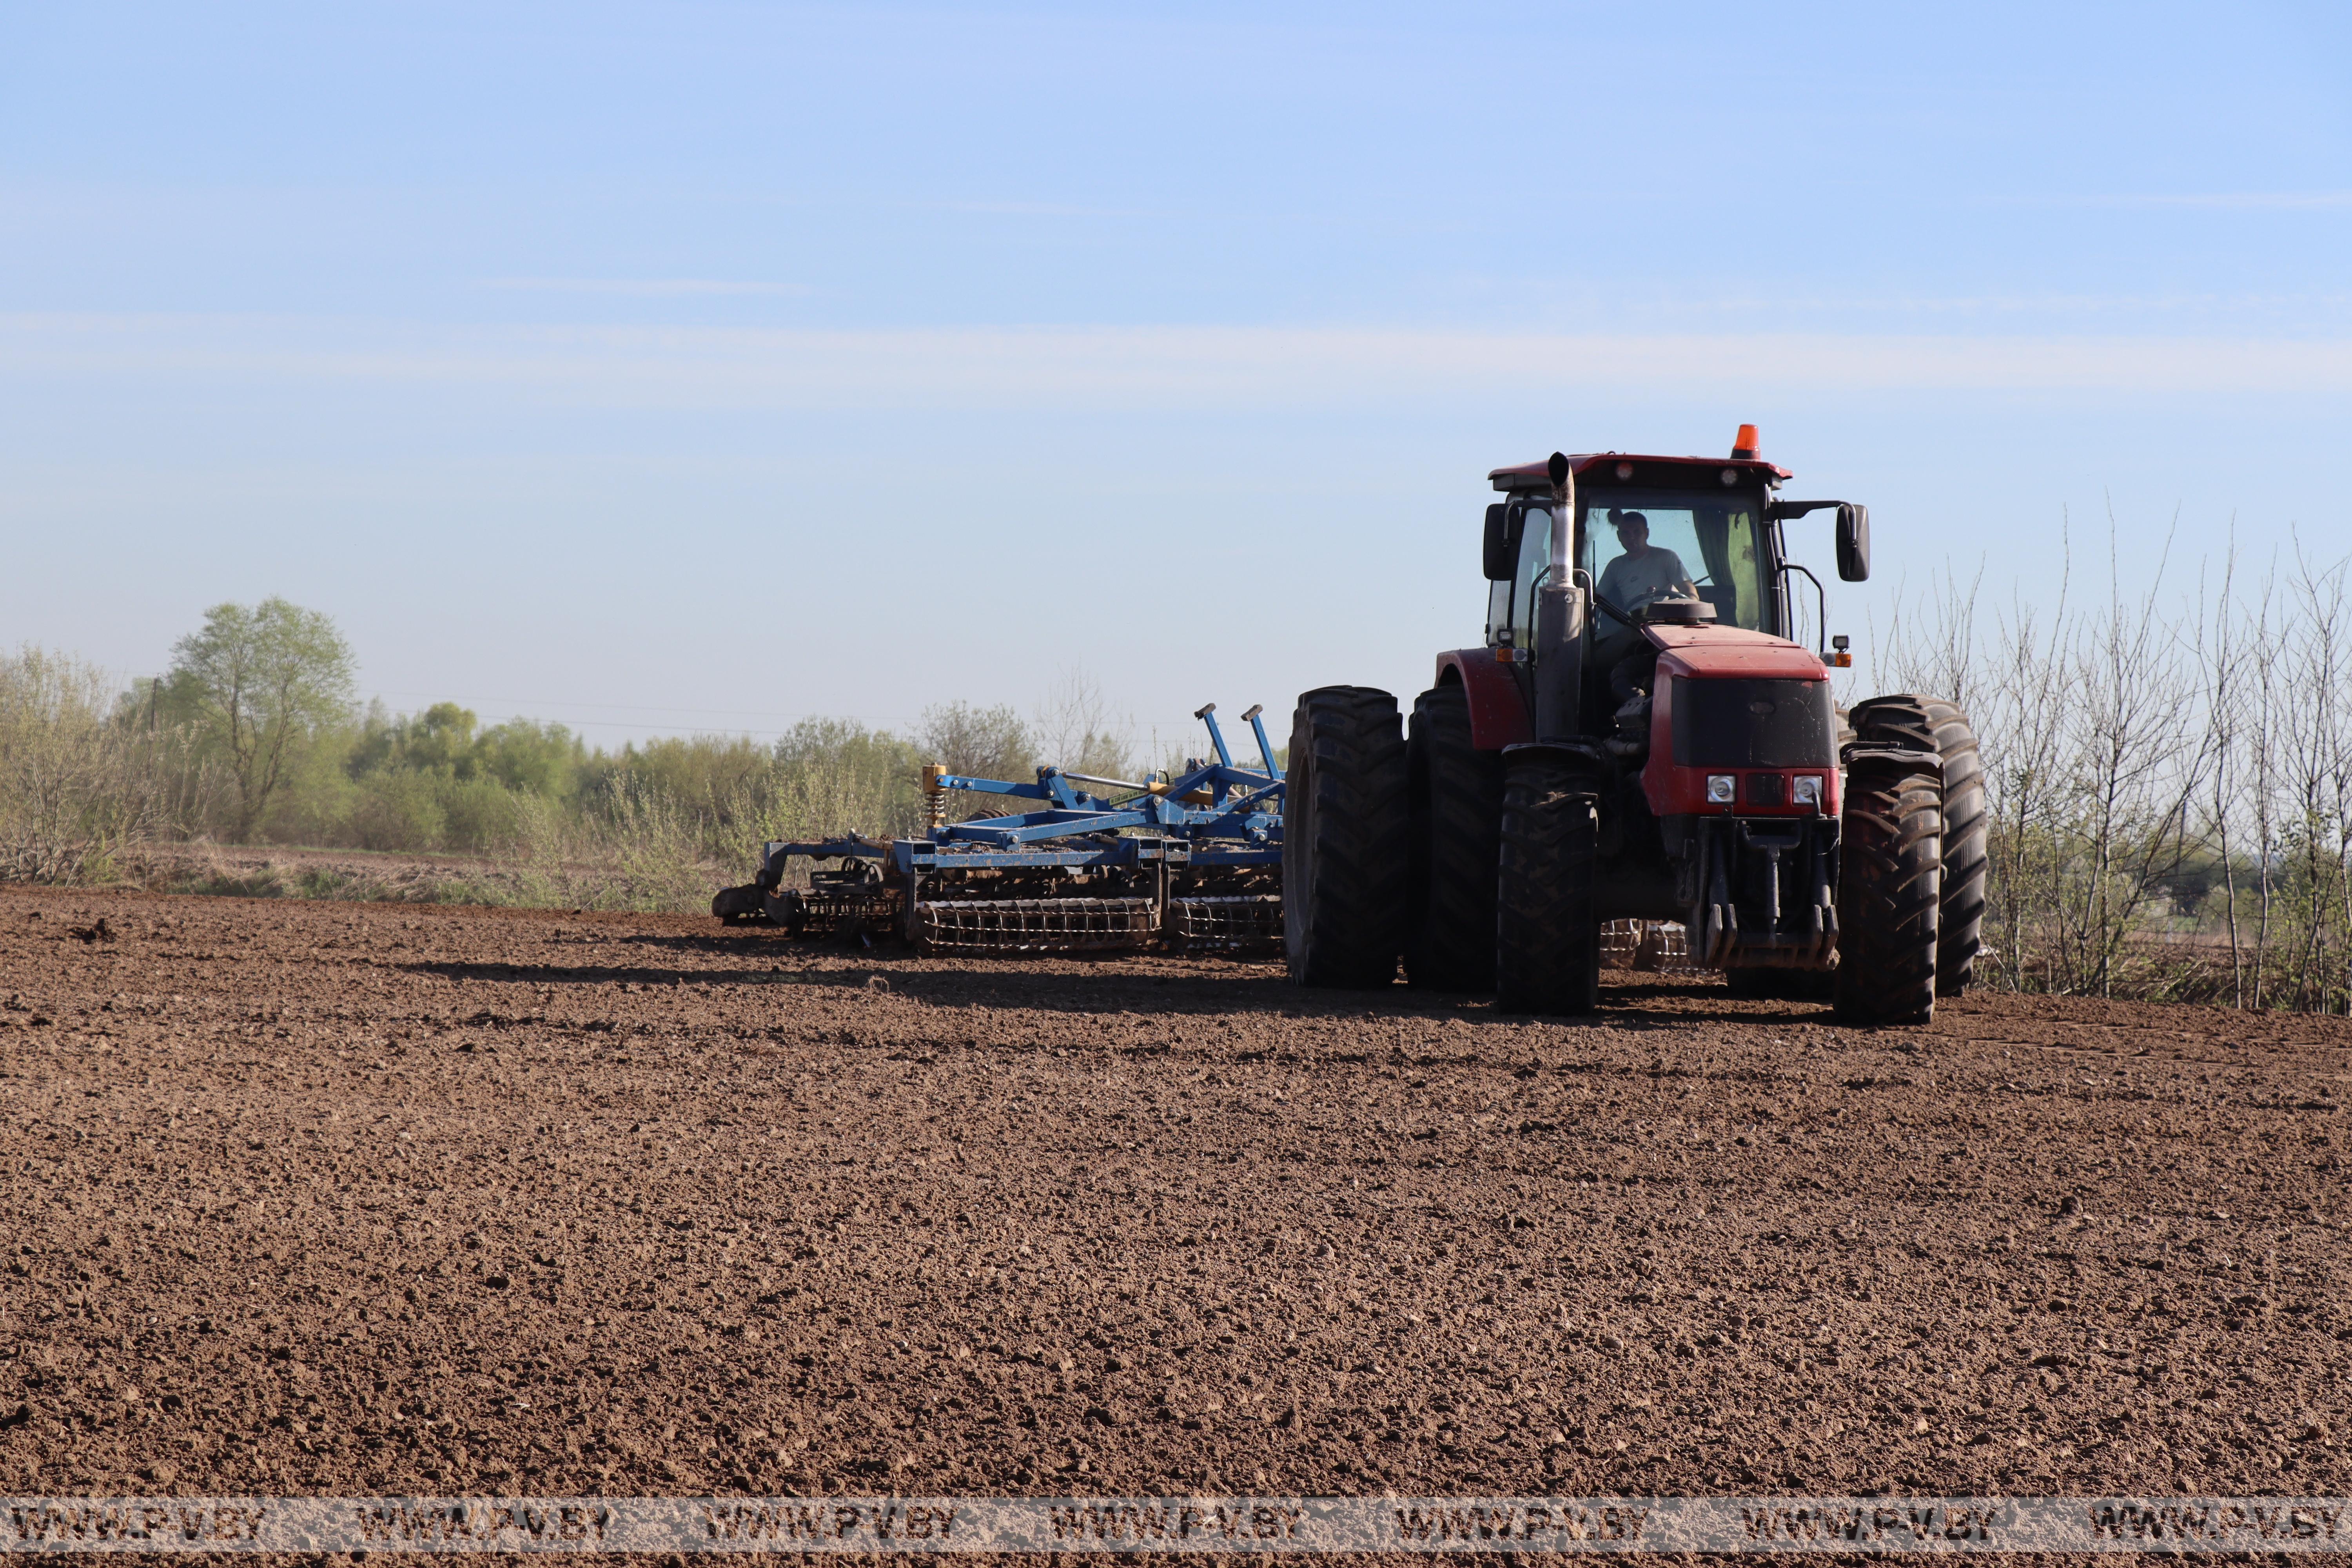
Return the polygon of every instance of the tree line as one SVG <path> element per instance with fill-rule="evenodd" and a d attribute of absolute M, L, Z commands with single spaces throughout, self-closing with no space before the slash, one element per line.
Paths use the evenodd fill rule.
<path fill-rule="evenodd" d="M 69 882 L 122 876 L 142 847 L 207 839 L 220 844 L 526 857 L 583 865 L 651 854 L 669 867 L 663 902 L 708 899 L 713 875 L 735 875 L 759 841 L 856 832 L 898 836 L 916 830 L 925 813 L 917 765 L 939 761 L 959 773 L 1025 780 L 1047 756 L 1076 770 L 1122 777 L 1134 763 L 1131 732 L 1083 673 L 1066 674 L 1037 712 L 957 702 L 931 706 L 906 734 L 845 719 L 807 719 L 773 741 L 711 734 L 594 748 L 564 725 L 518 718 L 490 724 L 453 701 L 402 714 L 358 699 L 354 650 L 328 616 L 272 597 L 253 605 L 220 604 L 174 646 L 169 670 L 123 690 L 72 656 L 29 647 L 0 658 L 0 878 Z"/>

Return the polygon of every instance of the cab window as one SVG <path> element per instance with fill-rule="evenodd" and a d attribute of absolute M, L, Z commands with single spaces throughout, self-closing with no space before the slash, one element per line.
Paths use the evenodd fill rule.
<path fill-rule="evenodd" d="M 1491 583 L 1486 638 L 1489 645 L 1500 645 L 1507 630 L 1514 646 L 1532 647 L 1536 595 L 1546 584 L 1544 576 L 1550 561 L 1553 513 L 1546 504 L 1538 502 L 1525 506 L 1514 574 L 1510 580 Z"/>
<path fill-rule="evenodd" d="M 1761 524 L 1754 501 L 1747 499 L 1636 492 L 1613 492 L 1581 505 L 1579 563 L 1590 574 L 1600 595 L 1628 614 L 1664 598 L 1696 596 L 1715 606 L 1718 624 L 1763 630 L 1766 606 L 1760 559 Z"/>

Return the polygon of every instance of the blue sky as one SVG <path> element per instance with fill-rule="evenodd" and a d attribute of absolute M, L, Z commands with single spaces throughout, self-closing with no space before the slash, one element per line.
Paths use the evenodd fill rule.
<path fill-rule="evenodd" d="M 2062 521 L 2099 558 L 2113 513 L 2131 575 L 2168 528 L 2189 563 L 2235 529 L 2247 548 L 2352 549 L 2341 470 L 2352 390 L 2352 12 L 2326 5 L 811 7 L 782 5 L 39 5 L 0 2 L 0 635 L 73 649 L 126 674 L 155 670 L 209 603 L 279 593 L 334 615 L 356 642 L 366 691 L 575 721 L 595 741 L 700 727 L 770 731 L 811 712 L 901 721 L 944 698 L 1031 704 L 1067 668 L 1088 670 L 1144 730 L 1343 679 L 1417 690 L 1435 649 L 1477 638 L 1476 528 L 1486 468 L 1564 447 L 1717 452 L 1748 419 L 1801 490 L 1873 505 L 1879 579 L 1835 590 L 1831 620 L 1861 640 L 1897 614 L 1895 590 L 1953 562 L 2001 595 L 2050 593 Z M 1817 568 L 1832 554 L 1820 521 L 1795 531 Z"/>

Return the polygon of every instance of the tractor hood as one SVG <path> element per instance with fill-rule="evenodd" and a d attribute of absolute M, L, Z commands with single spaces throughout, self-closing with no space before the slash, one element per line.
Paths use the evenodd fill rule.
<path fill-rule="evenodd" d="M 1707 625 L 1652 625 L 1643 626 L 1643 637 L 1660 651 L 1660 671 L 1689 679 L 1827 679 L 1828 669 L 1818 655 L 1787 640 L 1747 629 Z"/>

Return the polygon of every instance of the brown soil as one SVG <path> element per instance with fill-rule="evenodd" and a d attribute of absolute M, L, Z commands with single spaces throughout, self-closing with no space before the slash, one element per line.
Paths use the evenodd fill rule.
<path fill-rule="evenodd" d="M 1299 993 L 1271 965 L 1170 959 L 984 963 L 812 949 L 693 919 L 21 891 L 0 892 L 0 1492 L 697 1493 L 716 1489 L 1148 1494 L 1205 1487 L 1276 1492 L 2348 1492 L 2344 1138 L 2350 1028 L 2343 1021 L 1979 995 L 1946 1005 L 1929 1031 L 1847 1031 L 1810 1004 L 1738 1004 L 1705 980 L 1614 975 L 1599 1024 L 1528 1023 L 1452 997 Z"/>

